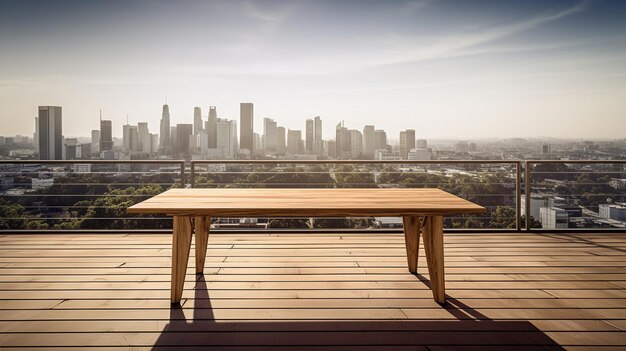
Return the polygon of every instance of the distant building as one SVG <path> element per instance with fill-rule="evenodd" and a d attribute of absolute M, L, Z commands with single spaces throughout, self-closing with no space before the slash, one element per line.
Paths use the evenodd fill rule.
<path fill-rule="evenodd" d="M 468 153 L 469 151 L 469 147 L 468 143 L 463 141 L 460 141 L 455 144 L 455 152 L 458 153 Z"/>
<path fill-rule="evenodd" d="M 351 134 L 348 129 L 344 125 L 342 120 L 336 127 L 336 131 L 335 146 L 336 150 L 335 153 L 335 157 L 339 159 L 344 158 L 349 158 L 352 156 L 351 147 Z"/>
<path fill-rule="evenodd" d="M 375 134 L 374 149 L 376 150 L 383 149 L 387 149 L 388 144 L 386 132 L 383 130 L 375 130 Z"/>
<path fill-rule="evenodd" d="M 208 148 L 217 148 L 217 112 L 215 106 L 210 106 L 209 109 L 208 120 L 205 125 L 208 141 Z"/>
<path fill-rule="evenodd" d="M 264 118 L 263 123 L 263 148 L 267 154 L 273 154 L 277 153 L 277 143 L 278 139 L 277 134 L 277 128 L 278 130 L 277 122 L 270 118 Z"/>
<path fill-rule="evenodd" d="M 251 155 L 254 151 L 254 139 L 253 116 L 254 115 L 253 108 L 253 103 L 241 103 L 240 106 L 240 148 L 249 150 Z"/>
<path fill-rule="evenodd" d="M 362 140 L 362 134 L 360 131 L 356 130 L 349 130 L 350 134 L 350 144 L 351 158 L 355 159 L 360 157 L 362 154 L 363 141 Z"/>
<path fill-rule="evenodd" d="M 149 131 L 148 122 L 139 122 L 137 126 L 138 136 L 138 140 L 137 151 L 151 153 L 151 137 Z"/>
<path fill-rule="evenodd" d="M 176 146 L 175 151 L 178 153 L 190 153 L 190 136 L 193 135 L 193 124 L 176 124 Z"/>
<path fill-rule="evenodd" d="M 301 132 L 300 130 L 288 130 L 287 135 L 287 153 L 292 155 L 301 154 L 302 154 L 304 150 L 301 150 L 302 141 Z"/>
<path fill-rule="evenodd" d="M 138 132 L 138 128 L 139 127 L 127 124 L 123 126 L 123 148 L 125 152 L 138 152 L 139 137 Z"/>
<path fill-rule="evenodd" d="M 415 130 L 411 129 L 409 129 L 400 132 L 399 148 L 401 159 L 408 159 L 408 154 L 410 150 L 415 148 Z"/>
<path fill-rule="evenodd" d="M 428 148 L 428 144 L 426 139 L 417 139 L 416 142 L 416 148 L 424 149 Z"/>
<path fill-rule="evenodd" d="M 172 150 L 172 142 L 171 138 L 172 138 L 170 121 L 170 117 L 169 106 L 165 103 L 162 108 L 162 117 L 160 123 L 160 148 L 164 153 Z"/>
<path fill-rule="evenodd" d="M 38 135 L 39 139 L 38 143 L 39 147 L 39 159 L 44 160 L 59 160 L 63 159 L 63 147 L 62 124 L 62 108 L 59 106 L 39 106 L 38 123 Z"/>
<path fill-rule="evenodd" d="M 201 108 L 199 107 L 194 107 L 194 122 L 193 126 L 194 130 L 193 133 L 194 135 L 199 133 L 202 132 L 203 128 L 202 121 Z"/>
<path fill-rule="evenodd" d="M 550 154 L 552 152 L 552 148 L 550 144 L 545 144 L 543 145 L 542 146 L 542 154 Z"/>
<path fill-rule="evenodd" d="M 238 150 L 237 130 L 237 126 L 236 121 L 232 120 L 220 119 L 218 118 L 216 122 L 217 137 L 216 144 L 216 154 L 217 158 L 230 159 L 234 158 Z"/>
<path fill-rule="evenodd" d="M 277 154 L 285 154 L 287 151 L 286 131 L 284 127 L 277 127 L 277 135 L 276 150 Z"/>
<path fill-rule="evenodd" d="M 373 158 L 376 147 L 375 139 L 376 137 L 375 127 L 372 125 L 365 125 L 363 129 L 363 154 L 369 158 Z"/>
<path fill-rule="evenodd" d="M 603 218 L 616 220 L 621 221 L 626 221 L 626 206 L 622 205 L 610 204 L 599 204 L 599 217 Z"/>
<path fill-rule="evenodd" d="M 97 154 L 101 153 L 100 152 L 100 136 L 101 138 L 100 130 L 92 130 L 91 133 L 91 147 L 92 153 Z"/>
<path fill-rule="evenodd" d="M 316 116 L 314 119 L 314 125 L 313 148 L 313 153 L 317 155 L 321 155 L 324 151 L 324 143 L 322 137 L 322 121 L 320 117 Z"/>
<path fill-rule="evenodd" d="M 469 143 L 468 146 L 468 151 L 471 152 L 477 152 L 477 144 L 475 143 Z"/>
<path fill-rule="evenodd" d="M 408 160 L 421 160 L 419 161 L 427 160 L 431 160 L 432 158 L 432 151 L 431 149 L 423 148 L 417 148 L 410 150 L 410 151 L 408 155 Z"/>
<path fill-rule="evenodd" d="M 77 138 L 64 138 L 63 145 L 63 152 L 62 159 L 67 160 L 76 160 L 78 157 L 77 152 L 77 148 L 78 142 Z"/>
<path fill-rule="evenodd" d="M 100 151 L 112 150 L 113 146 L 112 131 L 112 120 L 100 120 Z"/>
<path fill-rule="evenodd" d="M 569 224 L 569 216 L 567 211 L 559 208 L 553 207 L 540 207 L 540 221 L 543 229 L 555 229 L 568 228 Z"/>
<path fill-rule="evenodd" d="M 314 127 L 314 120 L 312 119 L 306 119 L 305 126 L 305 152 L 308 154 L 312 154 L 313 152 Z"/>

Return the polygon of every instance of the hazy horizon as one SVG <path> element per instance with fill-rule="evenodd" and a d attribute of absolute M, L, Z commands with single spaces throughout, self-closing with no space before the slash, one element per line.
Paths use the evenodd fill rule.
<path fill-rule="evenodd" d="M 90 129 L 98 129 L 99 110 L 103 109 L 103 118 L 113 120 L 113 134 L 120 137 L 127 113 L 131 124 L 147 120 L 152 132 L 158 133 L 162 105 L 167 98 L 173 123 L 193 123 L 193 107 L 200 106 L 205 117 L 209 106 L 216 105 L 219 117 L 239 120 L 239 102 L 255 103 L 255 131 L 261 133 L 263 117 L 270 117 L 286 128 L 304 130 L 305 119 L 320 115 L 324 123 L 324 139 L 333 139 L 335 125 L 343 119 L 350 129 L 360 129 L 367 123 L 386 130 L 392 140 L 401 129 L 415 129 L 417 138 L 446 139 L 470 139 L 544 136 L 565 139 L 605 139 L 626 137 L 626 2 L 620 1 L 374 1 L 185 1 L 173 3 L 155 0 L 115 1 L 0 1 L 0 41 L 3 47 L 0 64 L 1 135 L 32 135 L 38 105 L 62 105 L 65 136 L 88 136 Z"/>

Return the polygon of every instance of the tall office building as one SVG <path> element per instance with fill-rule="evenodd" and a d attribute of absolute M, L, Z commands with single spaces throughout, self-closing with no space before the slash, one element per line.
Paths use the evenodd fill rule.
<path fill-rule="evenodd" d="M 62 124 L 62 108 L 59 106 L 39 106 L 38 111 L 38 135 L 39 139 L 38 143 L 39 147 L 39 158 L 42 160 L 63 160 L 63 147 Z"/>
<path fill-rule="evenodd" d="M 176 146 L 175 151 L 178 153 L 190 153 L 190 138 L 193 134 L 193 124 L 176 124 Z"/>
<path fill-rule="evenodd" d="M 139 127 L 127 124 L 123 126 L 123 147 L 124 151 L 129 152 L 134 152 L 138 151 L 139 138 L 138 133 L 138 128 Z"/>
<path fill-rule="evenodd" d="M 162 110 L 162 117 L 160 123 L 160 149 L 166 152 L 171 151 L 172 149 L 171 130 L 170 119 L 169 106 L 166 104 L 164 104 Z"/>
<path fill-rule="evenodd" d="M 373 157 L 375 149 L 375 127 L 372 125 L 366 125 L 363 129 L 363 154 L 369 157 Z"/>
<path fill-rule="evenodd" d="M 314 120 L 312 119 L 306 119 L 305 130 L 305 152 L 308 154 L 312 154 L 313 152 L 314 127 Z"/>
<path fill-rule="evenodd" d="M 264 118 L 263 129 L 263 147 L 266 153 L 273 154 L 277 152 L 277 122 L 270 118 Z"/>
<path fill-rule="evenodd" d="M 137 126 L 138 132 L 138 142 L 137 151 L 144 152 L 150 152 L 151 148 L 151 137 L 149 132 L 148 123 L 146 122 L 139 122 Z"/>
<path fill-rule="evenodd" d="M 410 150 L 415 148 L 415 130 L 411 129 L 409 129 L 400 132 L 400 145 L 399 149 L 400 153 L 400 157 L 403 159 L 408 159 L 408 154 Z"/>
<path fill-rule="evenodd" d="M 252 155 L 254 151 L 254 140 L 253 117 L 253 103 L 240 103 L 240 148 L 249 150 Z"/>
<path fill-rule="evenodd" d="M 35 129 L 33 135 L 33 142 L 35 149 L 39 150 L 39 121 L 38 117 L 35 117 Z"/>
<path fill-rule="evenodd" d="M 99 154 L 100 152 L 100 130 L 92 130 L 91 133 L 91 152 L 95 154 Z"/>
<path fill-rule="evenodd" d="M 221 119 L 217 119 L 216 125 L 217 135 L 217 146 L 216 148 L 220 157 L 227 159 L 232 159 L 236 155 L 238 146 L 237 133 L 237 128 L 236 121 L 232 120 Z"/>
<path fill-rule="evenodd" d="M 351 134 L 348 129 L 344 125 L 342 120 L 336 127 L 336 133 L 335 146 L 336 150 L 335 155 L 336 158 L 349 158 L 352 156 L 351 149 Z"/>
<path fill-rule="evenodd" d="M 322 121 L 320 117 L 316 116 L 314 119 L 314 126 L 313 149 L 313 153 L 317 155 L 322 155 L 323 151 L 322 128 Z"/>
<path fill-rule="evenodd" d="M 426 149 L 427 147 L 427 140 L 425 139 L 418 139 L 416 142 L 416 148 Z"/>
<path fill-rule="evenodd" d="M 215 106 L 210 106 L 209 109 L 208 120 L 206 124 L 206 129 L 208 140 L 208 148 L 217 148 L 217 114 Z"/>
<path fill-rule="evenodd" d="M 203 130 L 203 126 L 201 112 L 201 108 L 199 107 L 194 107 L 194 125 L 193 123 L 194 132 L 193 130 L 194 135 L 199 133 Z"/>
<path fill-rule="evenodd" d="M 359 158 L 362 154 L 363 141 L 362 140 L 362 134 L 360 131 L 356 130 L 349 130 L 350 136 L 350 144 L 351 158 L 354 159 Z"/>
<path fill-rule="evenodd" d="M 302 139 L 300 130 L 288 130 L 287 135 L 287 153 L 290 154 L 294 155 L 301 154 L 303 150 L 301 150 Z"/>
<path fill-rule="evenodd" d="M 277 154 L 285 154 L 287 150 L 286 139 L 286 131 L 284 127 L 277 127 L 277 133 L 276 150 Z"/>
<path fill-rule="evenodd" d="M 383 130 L 375 130 L 375 136 L 374 149 L 376 150 L 383 149 L 387 149 L 387 144 L 388 146 L 386 132 Z"/>
<path fill-rule="evenodd" d="M 100 120 L 100 151 L 105 151 L 112 150 L 113 146 L 112 133 L 112 120 Z"/>

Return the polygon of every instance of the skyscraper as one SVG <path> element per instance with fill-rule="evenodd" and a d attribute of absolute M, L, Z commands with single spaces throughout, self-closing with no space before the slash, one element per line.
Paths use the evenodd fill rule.
<path fill-rule="evenodd" d="M 254 142 L 253 115 L 253 103 L 240 103 L 240 149 L 248 149 L 252 155 L 254 149 Z"/>
<path fill-rule="evenodd" d="M 270 118 L 264 118 L 263 131 L 263 140 L 264 144 L 263 147 L 266 153 L 273 154 L 277 152 L 277 122 Z"/>
<path fill-rule="evenodd" d="M 366 125 L 363 129 L 363 154 L 369 157 L 373 157 L 375 149 L 375 127 L 372 125 Z"/>
<path fill-rule="evenodd" d="M 375 144 L 374 146 L 375 150 L 383 149 L 387 149 L 387 139 L 386 132 L 383 130 L 375 130 Z"/>
<path fill-rule="evenodd" d="M 134 152 L 138 151 L 138 143 L 139 139 L 138 132 L 138 128 L 139 127 L 127 124 L 123 126 L 123 147 L 124 151 L 129 152 Z"/>
<path fill-rule="evenodd" d="M 193 133 L 196 134 L 200 133 L 203 129 L 201 112 L 201 108 L 199 107 L 194 107 L 194 123 L 193 125 L 194 129 Z"/>
<path fill-rule="evenodd" d="M 112 133 L 112 120 L 100 120 L 100 151 L 105 151 L 112 150 L 113 146 Z"/>
<path fill-rule="evenodd" d="M 95 154 L 99 154 L 100 152 L 100 130 L 92 130 L 91 133 L 91 152 Z"/>
<path fill-rule="evenodd" d="M 400 145 L 399 144 L 400 157 L 403 159 L 408 159 L 408 154 L 410 150 L 415 148 L 415 141 L 416 143 L 415 134 L 415 130 L 411 129 L 409 129 L 400 132 L 400 141 L 399 139 Z"/>
<path fill-rule="evenodd" d="M 299 130 L 288 130 L 287 135 L 287 153 L 292 155 L 301 154 L 300 146 L 302 143 L 301 131 Z"/>
<path fill-rule="evenodd" d="M 177 153 L 181 153 L 185 154 L 190 152 L 190 138 L 193 134 L 193 124 L 176 124 L 176 146 L 175 150 Z"/>
<path fill-rule="evenodd" d="M 308 119 L 306 120 L 305 137 L 305 152 L 308 154 L 312 154 L 313 152 L 314 127 L 314 123 L 313 119 Z"/>
<path fill-rule="evenodd" d="M 336 158 L 351 158 L 351 135 L 347 128 L 343 126 L 343 121 L 336 126 L 336 135 L 335 146 L 336 150 L 335 155 Z"/>
<path fill-rule="evenodd" d="M 39 106 L 38 111 L 38 116 L 39 158 L 42 160 L 63 160 L 63 147 L 62 124 L 62 108 L 59 106 Z"/>
<path fill-rule="evenodd" d="M 138 130 L 138 142 L 137 151 L 146 152 L 150 153 L 151 147 L 151 139 L 147 122 L 139 122 L 137 126 Z"/>
<path fill-rule="evenodd" d="M 208 140 L 208 148 L 217 148 L 217 114 L 215 106 L 210 106 L 209 109 L 208 120 L 206 124 L 206 128 Z"/>
<path fill-rule="evenodd" d="M 160 147 L 164 152 L 172 151 L 171 132 L 169 106 L 166 104 L 164 104 L 162 110 L 162 117 L 160 123 Z"/>
<path fill-rule="evenodd" d="M 277 127 L 277 133 L 276 152 L 279 154 L 285 154 L 287 149 L 286 140 L 286 131 L 284 127 Z"/>
<path fill-rule="evenodd" d="M 323 152 L 322 128 L 322 121 L 320 117 L 316 116 L 314 119 L 314 126 L 313 149 L 313 153 L 317 155 L 321 155 Z"/>
<path fill-rule="evenodd" d="M 354 159 L 359 158 L 362 154 L 362 149 L 363 145 L 362 138 L 362 134 L 360 131 L 356 130 L 349 130 L 350 136 L 350 146 L 351 158 Z"/>

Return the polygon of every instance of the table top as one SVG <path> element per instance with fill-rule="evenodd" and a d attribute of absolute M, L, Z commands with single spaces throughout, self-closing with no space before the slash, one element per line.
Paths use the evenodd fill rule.
<path fill-rule="evenodd" d="M 437 188 L 321 188 L 207 188 L 195 189 L 171 189 L 128 208 L 128 213 L 134 214 L 199 215 L 218 217 L 263 216 L 280 217 L 365 216 L 441 215 L 483 213 L 487 209 Z"/>

